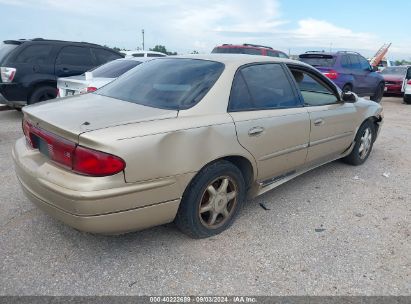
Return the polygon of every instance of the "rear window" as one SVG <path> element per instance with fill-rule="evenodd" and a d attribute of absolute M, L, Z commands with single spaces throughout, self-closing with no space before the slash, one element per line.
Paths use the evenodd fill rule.
<path fill-rule="evenodd" d="M 382 69 L 381 74 L 398 75 L 405 76 L 407 71 L 407 67 L 405 66 L 403 67 L 386 67 L 383 71 Z"/>
<path fill-rule="evenodd" d="M 161 54 L 152 53 L 148 53 L 147 56 L 148 57 L 165 57 L 165 55 Z"/>
<path fill-rule="evenodd" d="M 15 44 L 11 44 L 1 43 L 0 46 L 0 62 L 14 49 L 18 46 Z"/>
<path fill-rule="evenodd" d="M 309 64 L 313 66 L 330 67 L 334 66 L 336 59 L 335 57 L 331 55 L 321 54 L 303 54 L 299 56 L 300 61 Z"/>
<path fill-rule="evenodd" d="M 136 60 L 114 60 L 96 68 L 96 69 L 92 70 L 93 77 L 112 78 L 116 78 L 120 76 L 126 72 L 140 64 L 141 64 L 141 62 Z"/>
<path fill-rule="evenodd" d="M 157 108 L 178 110 L 190 108 L 200 101 L 208 92 L 220 76 L 224 69 L 224 64 L 212 61 L 192 59 L 165 59 L 159 59 L 147 62 L 100 89 L 95 93 L 129 102 Z"/>

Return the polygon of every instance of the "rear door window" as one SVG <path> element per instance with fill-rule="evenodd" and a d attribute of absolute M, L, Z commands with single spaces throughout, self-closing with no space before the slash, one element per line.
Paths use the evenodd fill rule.
<path fill-rule="evenodd" d="M 62 49 L 59 54 L 56 60 L 56 64 L 60 65 L 83 66 L 92 66 L 94 65 L 91 54 L 90 50 L 91 49 L 87 47 L 67 46 Z"/>
<path fill-rule="evenodd" d="M 242 68 L 237 72 L 234 80 L 230 97 L 229 107 L 229 111 L 261 110 L 270 109 L 287 108 L 301 106 L 298 98 L 294 93 L 292 86 L 281 64 L 257 64 Z"/>
<path fill-rule="evenodd" d="M 261 49 L 248 48 L 244 48 L 243 51 L 244 54 L 255 55 L 262 55 L 262 53 Z"/>
<path fill-rule="evenodd" d="M 343 55 L 341 59 L 341 65 L 343 68 L 347 68 L 347 69 L 351 68 L 351 63 L 349 59 L 348 55 Z"/>
<path fill-rule="evenodd" d="M 280 53 L 278 52 L 273 51 L 269 50 L 267 50 L 267 56 L 274 57 L 280 57 Z"/>
<path fill-rule="evenodd" d="M 118 54 L 104 49 L 92 48 L 92 52 L 93 52 L 99 64 L 103 64 L 105 63 L 113 60 L 123 58 Z"/>
<path fill-rule="evenodd" d="M 14 62 L 21 63 L 43 64 L 50 61 L 50 55 L 53 49 L 53 45 L 40 44 L 42 45 L 30 45 L 23 49 L 17 56 Z"/>
<path fill-rule="evenodd" d="M 303 54 L 299 56 L 300 61 L 304 62 L 313 66 L 327 67 L 331 67 L 334 66 L 336 59 L 334 56 L 326 54 Z"/>
<path fill-rule="evenodd" d="M 361 63 L 359 59 L 359 56 L 354 54 L 350 54 L 348 55 L 350 59 L 351 65 L 350 65 L 352 69 L 356 69 L 360 70 L 361 68 Z"/>

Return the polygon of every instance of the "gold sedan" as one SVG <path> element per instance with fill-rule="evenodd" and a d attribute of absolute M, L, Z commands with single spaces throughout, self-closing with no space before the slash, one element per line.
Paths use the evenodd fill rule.
<path fill-rule="evenodd" d="M 138 230 L 174 221 L 183 232 L 195 238 L 208 237 L 222 232 L 232 224 L 247 198 L 255 197 L 313 168 L 340 158 L 353 165 L 361 165 L 368 157 L 382 125 L 382 108 L 379 104 L 360 98 L 351 92 L 342 93 L 332 82 L 311 66 L 296 61 L 260 56 L 216 55 L 161 58 L 144 63 L 94 93 L 49 101 L 24 108 L 23 132 L 26 136 L 16 142 L 13 152 L 18 178 L 27 197 L 35 204 L 52 216 L 80 230 L 96 233 L 115 234 Z"/>

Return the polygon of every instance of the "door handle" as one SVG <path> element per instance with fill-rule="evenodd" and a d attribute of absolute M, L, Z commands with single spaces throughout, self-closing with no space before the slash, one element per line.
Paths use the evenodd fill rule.
<path fill-rule="evenodd" d="M 314 125 L 316 126 L 320 126 L 324 124 L 325 123 L 323 119 L 319 118 L 321 119 L 317 119 L 314 121 Z"/>
<path fill-rule="evenodd" d="M 264 131 L 264 128 L 262 127 L 254 127 L 252 128 L 248 131 L 248 135 L 251 136 L 256 136 L 260 134 Z"/>

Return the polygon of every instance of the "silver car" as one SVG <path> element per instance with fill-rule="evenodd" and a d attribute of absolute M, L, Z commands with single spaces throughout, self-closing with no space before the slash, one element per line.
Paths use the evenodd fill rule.
<path fill-rule="evenodd" d="M 63 97 L 86 93 L 93 92 L 105 85 L 111 82 L 131 69 L 144 62 L 150 60 L 149 58 L 129 58 L 125 59 L 119 59 L 109 62 L 87 72 L 81 75 L 59 78 L 57 82 L 58 94 L 59 97 Z"/>

